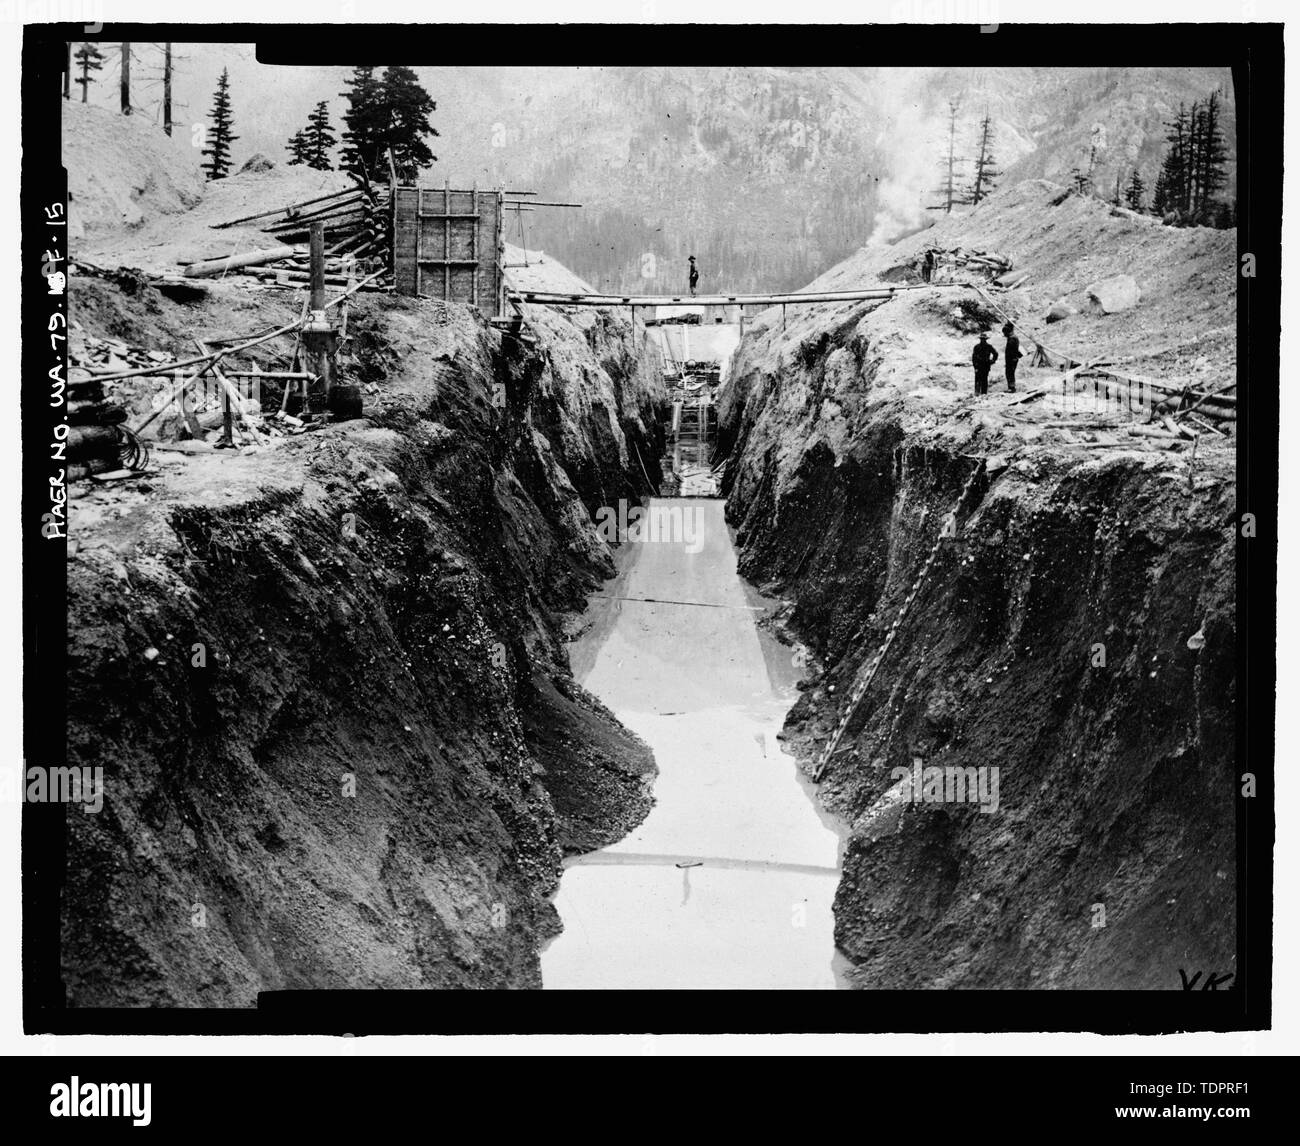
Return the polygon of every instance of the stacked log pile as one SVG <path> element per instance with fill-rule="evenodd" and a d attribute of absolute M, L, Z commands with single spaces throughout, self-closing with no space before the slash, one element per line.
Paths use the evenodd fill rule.
<path fill-rule="evenodd" d="M 391 266 L 391 197 L 388 188 L 372 186 L 354 176 L 355 186 L 330 194 L 213 225 L 215 230 L 253 223 L 276 244 L 265 249 L 184 264 L 183 276 L 190 279 L 235 274 L 253 276 L 270 285 L 296 287 L 309 281 L 309 229 L 314 222 L 326 225 L 326 284 L 347 285 Z M 382 275 L 364 289 L 385 290 L 390 285 Z"/>
<path fill-rule="evenodd" d="M 78 480 L 91 475 L 111 472 L 122 468 L 123 448 L 127 443 L 121 427 L 128 417 L 126 407 L 106 397 L 103 384 L 95 378 L 78 378 L 69 380 L 66 392 L 69 429 L 66 447 L 69 480 Z"/>
<path fill-rule="evenodd" d="M 981 275 L 990 280 L 999 280 L 1010 274 L 1014 265 L 1009 257 L 997 252 L 959 247 L 949 249 L 933 248 L 936 259 L 936 269 L 935 280 L 951 281 L 952 273 L 959 269 L 968 274 Z M 1016 281 L 1021 283 L 1028 273 L 1016 277 Z M 949 273 L 943 274 L 946 269 Z"/>

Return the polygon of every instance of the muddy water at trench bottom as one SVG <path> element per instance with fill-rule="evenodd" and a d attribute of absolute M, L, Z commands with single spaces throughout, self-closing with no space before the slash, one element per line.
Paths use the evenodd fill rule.
<path fill-rule="evenodd" d="M 568 860 L 555 901 L 565 929 L 542 954 L 543 983 L 547 989 L 836 989 L 844 961 L 834 950 L 831 905 L 838 878 L 842 824 L 818 809 L 812 789 L 775 737 L 797 695 L 793 652 L 756 626 L 768 606 L 738 575 L 735 549 L 720 500 L 684 498 L 652 500 L 655 510 L 682 511 L 681 528 L 667 529 L 667 539 L 625 543 L 618 552 L 618 575 L 591 600 L 592 625 L 570 648 L 575 677 L 652 747 L 659 770 L 654 789 L 656 805 L 642 825 L 617 845 Z"/>

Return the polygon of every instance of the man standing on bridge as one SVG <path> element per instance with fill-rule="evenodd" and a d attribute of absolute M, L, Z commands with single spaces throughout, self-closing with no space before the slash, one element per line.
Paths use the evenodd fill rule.
<path fill-rule="evenodd" d="M 988 380 L 990 368 L 998 360 L 998 352 L 988 341 L 987 332 L 981 331 L 971 359 L 975 373 L 974 389 L 976 397 L 988 395 Z"/>
<path fill-rule="evenodd" d="M 689 258 L 689 287 L 691 296 L 695 297 L 699 276 L 698 271 L 695 265 L 695 256 L 691 255 Z"/>
<path fill-rule="evenodd" d="M 1018 362 L 1022 356 L 1018 338 L 1014 333 L 1014 325 L 1008 321 L 1001 329 L 1006 338 L 1004 357 L 1004 368 L 1008 392 L 1016 392 L 1015 379 Z"/>

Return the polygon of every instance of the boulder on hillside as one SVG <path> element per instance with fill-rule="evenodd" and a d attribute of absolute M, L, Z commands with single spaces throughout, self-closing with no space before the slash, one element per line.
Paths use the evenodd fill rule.
<path fill-rule="evenodd" d="M 1086 292 L 1093 310 L 1103 314 L 1111 314 L 1126 310 L 1136 306 L 1141 297 L 1141 293 L 1134 279 L 1128 275 L 1118 275 L 1090 285 Z"/>
<path fill-rule="evenodd" d="M 263 172 L 271 170 L 275 167 L 275 163 L 267 156 L 259 152 L 250 157 L 239 169 L 239 173 L 252 172 Z"/>
<path fill-rule="evenodd" d="M 1078 313 L 1077 309 L 1063 298 L 1055 301 L 1051 306 L 1044 320 L 1049 324 L 1061 321 L 1071 315 Z"/>

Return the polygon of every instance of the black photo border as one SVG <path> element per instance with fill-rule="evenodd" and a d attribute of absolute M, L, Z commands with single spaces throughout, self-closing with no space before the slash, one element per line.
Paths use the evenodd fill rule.
<path fill-rule="evenodd" d="M 1225 991 L 497 992 L 286 991 L 263 994 L 256 1010 L 66 1008 L 60 976 L 59 902 L 65 862 L 64 807 L 25 803 L 22 809 L 23 1022 L 27 1034 L 485 1034 L 953 1032 L 1081 1031 L 1113 1034 L 1261 1030 L 1271 1026 L 1279 407 L 1280 262 L 1282 195 L 1282 28 L 1276 24 L 1002 24 L 987 32 L 974 25 L 365 25 L 109 24 L 92 38 L 140 41 L 255 43 L 259 62 L 284 65 L 438 64 L 455 54 L 457 65 L 736 65 L 761 62 L 833 68 L 883 60 L 890 66 L 1230 66 L 1235 84 L 1238 170 L 1238 253 L 1256 256 L 1257 277 L 1238 277 L 1238 514 L 1224 525 L 1237 535 L 1237 773 L 1253 771 L 1259 795 L 1237 800 L 1238 953 L 1234 989 Z M 67 198 L 59 147 L 64 42 L 90 38 L 81 25 L 27 25 L 22 52 L 22 336 L 24 757 L 50 766 L 65 762 L 66 544 L 42 536 L 42 516 L 50 512 L 50 433 L 61 415 L 49 406 L 52 351 L 46 335 L 51 303 L 40 267 L 48 239 L 44 206 Z M 1256 516 L 1256 536 L 1243 539 L 1238 521 L 1245 512 Z"/>

